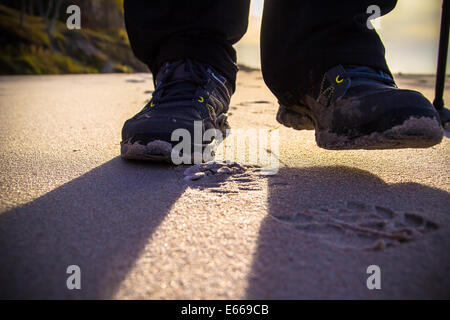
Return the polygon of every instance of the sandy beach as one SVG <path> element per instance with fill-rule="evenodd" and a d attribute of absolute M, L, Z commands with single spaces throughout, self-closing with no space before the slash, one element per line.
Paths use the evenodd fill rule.
<path fill-rule="evenodd" d="M 278 106 L 275 98 L 265 86 L 260 71 L 247 70 L 238 73 L 237 90 L 232 99 L 229 122 L 234 129 L 256 129 L 277 130 L 279 137 L 279 171 L 273 175 L 262 175 L 255 166 L 244 171 L 193 181 L 185 181 L 184 171 L 189 167 L 125 161 L 120 158 L 120 132 L 123 122 L 140 110 L 151 95 L 153 84 L 150 74 L 128 74 L 0 77 L 0 298 L 75 299 L 436 299 L 450 298 L 450 132 L 446 131 L 443 143 L 428 149 L 329 151 L 316 147 L 313 131 L 297 131 L 279 126 L 275 119 Z M 414 89 L 433 99 L 434 76 L 396 75 L 398 87 Z M 79 265 L 81 272 L 81 290 L 69 290 L 66 285 L 68 265 Z M 369 290 L 366 285 L 369 265 L 378 265 L 381 271 L 381 290 Z M 444 99 L 450 103 L 450 92 L 447 88 Z"/>

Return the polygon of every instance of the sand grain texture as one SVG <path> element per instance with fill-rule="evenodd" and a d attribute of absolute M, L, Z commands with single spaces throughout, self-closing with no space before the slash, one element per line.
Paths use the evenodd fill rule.
<path fill-rule="evenodd" d="M 260 72 L 241 72 L 238 77 L 237 91 L 232 100 L 230 122 L 232 128 L 250 128 L 279 129 L 281 167 L 275 176 L 260 175 L 257 167 L 241 162 L 245 170 L 221 169 L 220 174 L 205 174 L 201 179 L 185 181 L 187 167 L 124 161 L 118 157 L 120 150 L 120 132 L 123 122 L 141 109 L 153 87 L 149 74 L 123 75 L 14 76 L 0 78 L 0 296 L 8 298 L 205 299 L 228 298 L 274 299 L 329 298 L 450 298 L 450 235 L 449 132 L 440 145 L 427 149 L 368 151 L 328 151 L 316 147 L 313 132 L 280 128 L 275 119 L 277 109 L 276 100 L 264 85 Z M 397 79 L 400 86 L 421 90 L 428 98 L 432 99 L 433 77 L 404 76 Z M 66 268 L 73 264 L 81 266 L 82 290 L 68 290 Z M 368 290 L 366 268 L 373 263 L 381 267 L 381 290 Z M 192 169 L 190 175 L 205 171 Z M 450 101 L 448 89 L 445 98 Z"/>

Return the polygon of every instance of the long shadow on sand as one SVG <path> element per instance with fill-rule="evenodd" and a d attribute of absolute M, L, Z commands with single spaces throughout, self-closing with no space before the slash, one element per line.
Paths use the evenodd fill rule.
<path fill-rule="evenodd" d="M 349 167 L 313 167 L 309 168 L 283 168 L 274 176 L 269 178 L 269 214 L 262 222 L 246 295 L 250 299 L 381 298 L 449 298 L 450 244 L 448 232 L 450 193 L 415 183 L 388 184 L 369 172 Z M 379 264 L 383 274 L 382 290 L 368 290 L 366 286 L 366 267 L 372 264 Z"/>
<path fill-rule="evenodd" d="M 446 192 L 415 183 L 387 184 L 369 172 L 347 167 L 316 167 L 312 168 L 284 168 L 275 176 L 269 178 L 269 214 L 263 221 L 249 279 L 247 298 L 255 299 L 340 298 L 435 298 L 449 297 L 450 244 L 448 230 L 450 194 Z M 175 201 L 181 196 L 186 187 L 177 171 L 171 166 L 125 162 L 117 157 L 106 163 L 27 204 L 0 215 L 0 298 L 70 298 L 111 298 L 134 264 Z M 383 289 L 375 293 L 365 287 L 366 267 L 371 264 L 381 264 L 383 275 Z M 73 264 L 80 266 L 82 274 L 82 290 L 66 290 L 66 267 Z"/>
<path fill-rule="evenodd" d="M 85 174 L 27 204 L 0 215 L 0 296 L 7 298 L 71 298 L 107 298 L 111 297 L 138 257 L 145 244 L 151 239 L 152 234 L 165 217 L 172 205 L 184 191 L 185 187 L 173 167 L 163 165 L 134 163 L 126 162 L 117 157 Z M 73 264 L 81 267 L 82 289 L 69 291 L 66 286 L 66 267 Z"/>

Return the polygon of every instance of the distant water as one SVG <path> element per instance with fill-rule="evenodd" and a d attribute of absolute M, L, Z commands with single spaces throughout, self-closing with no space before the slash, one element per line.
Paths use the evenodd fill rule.
<path fill-rule="evenodd" d="M 387 60 L 392 72 L 397 73 L 401 72 L 408 74 L 435 74 L 437 61 L 437 43 L 426 43 L 429 45 L 419 46 L 412 44 L 405 43 L 399 44 L 388 40 L 385 44 L 387 52 Z M 253 43 L 239 43 L 234 46 L 237 52 L 238 63 L 255 68 L 261 68 L 260 59 L 260 51 L 259 44 Z M 450 75 L 450 61 L 447 62 L 447 74 Z"/>
<path fill-rule="evenodd" d="M 247 43 L 238 43 L 238 44 L 234 46 L 237 52 L 237 56 L 238 64 L 242 64 L 253 68 L 261 68 L 260 59 L 260 49 L 259 44 Z"/>

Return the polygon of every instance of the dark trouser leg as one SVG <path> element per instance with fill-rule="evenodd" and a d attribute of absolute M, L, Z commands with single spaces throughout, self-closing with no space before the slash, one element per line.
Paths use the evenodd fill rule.
<path fill-rule="evenodd" d="M 286 105 L 296 104 L 300 97 L 308 93 L 313 94 L 317 92 L 324 73 L 333 66 L 341 64 L 346 65 L 365 65 L 384 70 L 389 72 L 385 59 L 385 49 L 376 31 L 367 28 L 366 21 L 371 14 L 366 13 L 368 6 L 375 4 L 381 8 L 381 14 L 386 14 L 395 7 L 397 0 L 348 0 L 344 1 L 328 0 L 265 0 L 261 39 L 262 70 L 266 84 L 277 97 L 281 101 Z"/>
<path fill-rule="evenodd" d="M 153 74 L 156 74 L 162 63 L 187 58 L 192 58 L 211 65 L 234 83 L 236 72 L 236 53 L 232 46 L 243 36 L 246 31 L 248 22 L 249 0 L 205 0 L 187 1 L 165 0 L 149 0 L 143 1 L 125 0 L 124 5 L 126 26 L 132 48 L 138 58 L 148 65 Z"/>

